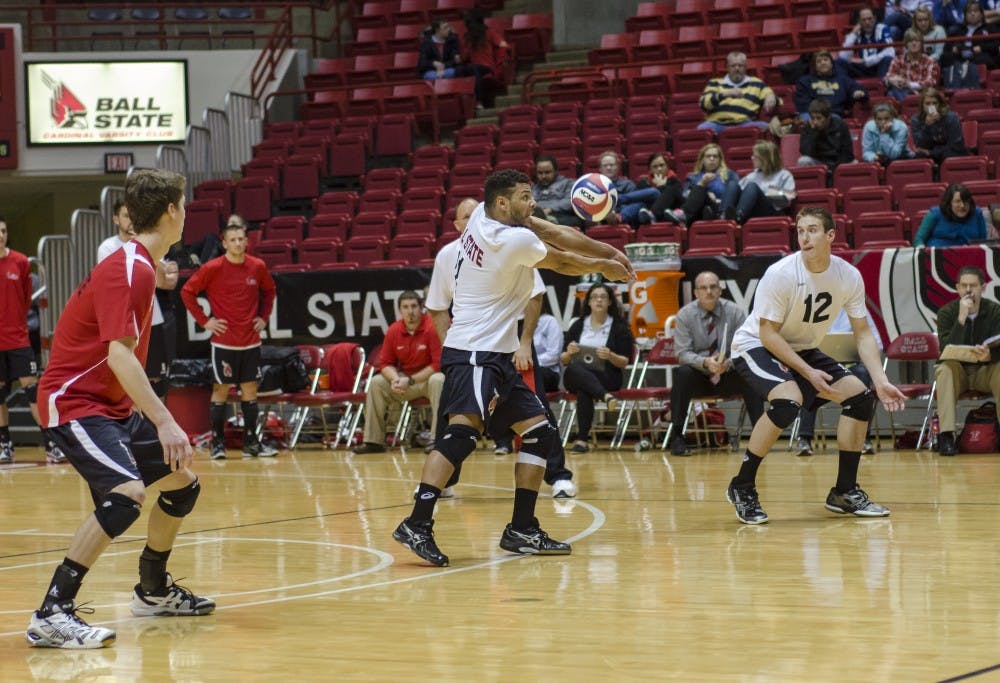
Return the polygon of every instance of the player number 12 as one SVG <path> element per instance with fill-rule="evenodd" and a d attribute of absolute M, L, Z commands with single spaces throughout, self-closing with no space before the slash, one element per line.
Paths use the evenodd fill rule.
<path fill-rule="evenodd" d="M 803 323 L 819 323 L 828 320 L 830 316 L 825 312 L 832 302 L 832 296 L 826 292 L 817 293 L 815 300 L 816 306 L 815 314 L 813 311 L 813 295 L 809 294 L 805 300 L 805 313 L 803 319 Z"/>

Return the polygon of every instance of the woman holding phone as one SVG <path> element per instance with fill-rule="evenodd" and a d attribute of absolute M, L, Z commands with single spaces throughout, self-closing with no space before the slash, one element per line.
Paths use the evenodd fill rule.
<path fill-rule="evenodd" d="M 910 125 L 916 157 L 930 157 L 939 165 L 946 157 L 963 156 L 969 154 L 965 144 L 961 121 L 956 113 L 951 111 L 943 94 L 934 87 L 928 87 L 921 90 L 919 110 L 912 116 Z"/>

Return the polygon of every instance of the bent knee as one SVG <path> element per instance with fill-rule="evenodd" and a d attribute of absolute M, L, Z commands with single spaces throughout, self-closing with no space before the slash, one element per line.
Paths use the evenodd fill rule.
<path fill-rule="evenodd" d="M 146 494 L 146 488 L 144 483 L 140 480 L 132 480 L 115 487 L 111 492 L 120 494 L 128 497 L 140 505 L 145 504 Z"/>

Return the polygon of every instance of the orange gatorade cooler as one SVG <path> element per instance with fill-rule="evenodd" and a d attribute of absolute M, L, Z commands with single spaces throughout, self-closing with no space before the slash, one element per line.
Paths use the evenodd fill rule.
<path fill-rule="evenodd" d="M 667 319 L 678 312 L 680 306 L 679 283 L 683 276 L 679 254 L 679 243 L 634 243 L 626 246 L 626 251 L 637 273 L 637 280 L 629 286 L 629 316 L 632 334 L 636 339 L 653 337 L 662 330 Z"/>

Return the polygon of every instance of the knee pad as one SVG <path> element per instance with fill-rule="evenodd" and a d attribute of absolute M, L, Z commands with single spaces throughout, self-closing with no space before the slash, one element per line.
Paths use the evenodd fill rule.
<path fill-rule="evenodd" d="M 200 484 L 197 478 L 188 485 L 178 490 L 161 492 L 158 499 L 158 505 L 169 516 L 180 518 L 187 516 L 193 509 L 200 493 Z"/>
<path fill-rule="evenodd" d="M 37 402 L 38 383 L 37 382 L 25 388 L 24 391 L 28 401 L 31 404 L 36 404 Z"/>
<path fill-rule="evenodd" d="M 112 492 L 106 496 L 104 500 L 97 507 L 94 514 L 98 522 L 106 534 L 113 539 L 123 534 L 139 517 L 141 513 L 141 505 L 134 500 L 122 494 Z"/>
<path fill-rule="evenodd" d="M 462 463 L 475 449 L 480 435 L 476 429 L 465 425 L 449 425 L 445 430 L 443 437 L 436 442 L 435 447 L 455 468 L 459 467 Z"/>
<path fill-rule="evenodd" d="M 770 402 L 770 407 L 766 414 L 773 423 L 779 428 L 784 429 L 793 423 L 798 416 L 801 408 L 800 404 L 791 400 L 778 398 Z"/>
<path fill-rule="evenodd" d="M 875 411 L 876 400 L 870 388 L 845 400 L 842 404 L 842 416 L 850 418 L 867 424 L 873 416 Z"/>
<path fill-rule="evenodd" d="M 522 444 L 517 460 L 518 463 L 524 463 L 541 467 L 545 467 L 548 459 L 554 453 L 561 443 L 558 430 L 547 421 L 538 424 L 521 434 Z"/>

